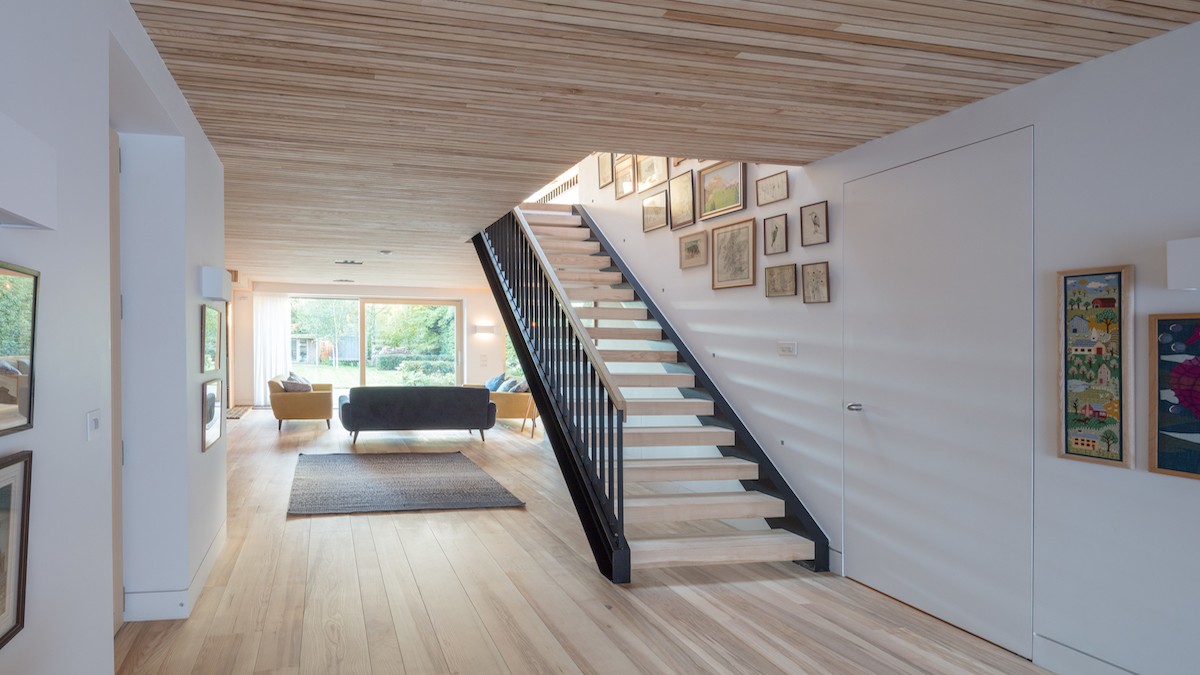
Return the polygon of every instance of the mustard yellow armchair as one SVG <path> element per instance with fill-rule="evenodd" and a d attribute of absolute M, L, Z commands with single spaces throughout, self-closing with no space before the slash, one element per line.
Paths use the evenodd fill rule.
<path fill-rule="evenodd" d="M 527 392 L 490 392 L 490 400 L 497 406 L 496 419 L 522 419 L 520 430 L 524 430 L 526 422 L 531 422 L 531 438 L 536 432 L 536 423 L 539 413 L 531 394 Z M 474 387 L 480 387 L 484 385 L 466 385 Z"/>
<path fill-rule="evenodd" d="M 325 420 L 329 429 L 333 410 L 332 384 L 312 384 L 313 392 L 285 392 L 281 382 L 288 376 L 277 376 L 268 381 L 271 410 L 278 421 L 278 428 L 282 430 L 282 421 L 287 420 Z"/>

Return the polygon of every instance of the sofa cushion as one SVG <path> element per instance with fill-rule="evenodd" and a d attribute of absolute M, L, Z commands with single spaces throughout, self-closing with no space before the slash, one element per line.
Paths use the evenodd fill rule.
<path fill-rule="evenodd" d="M 496 391 L 499 392 L 510 392 L 518 385 L 519 381 L 517 378 L 509 378 L 500 385 Z"/>
<path fill-rule="evenodd" d="M 294 372 L 289 372 L 287 380 L 304 384 L 311 384 L 311 382 L 302 376 L 299 375 Z"/>
<path fill-rule="evenodd" d="M 490 391 L 494 392 L 498 390 L 499 386 L 506 380 L 506 373 L 501 373 L 501 374 L 487 381 L 484 386 Z"/>
<path fill-rule="evenodd" d="M 348 397 L 340 399 L 340 416 L 344 427 L 348 430 L 491 429 L 496 416 L 496 405 L 489 400 L 489 392 L 483 388 L 468 387 L 406 386 L 351 387 Z"/>
<path fill-rule="evenodd" d="M 15 375 L 20 375 L 21 373 L 15 365 L 5 360 L 0 360 L 0 373 Z"/>
<path fill-rule="evenodd" d="M 293 381 L 294 380 L 288 380 L 283 380 L 281 384 L 284 392 L 312 392 L 313 390 L 311 383 Z"/>
<path fill-rule="evenodd" d="M 517 393 L 525 393 L 529 392 L 529 385 L 526 379 L 522 378 L 517 383 L 510 391 Z"/>

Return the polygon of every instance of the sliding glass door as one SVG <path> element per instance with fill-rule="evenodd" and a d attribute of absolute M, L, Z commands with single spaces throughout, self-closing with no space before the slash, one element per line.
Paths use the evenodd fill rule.
<path fill-rule="evenodd" d="M 360 379 L 360 303 L 358 299 L 293 297 L 291 301 L 291 333 L 289 341 L 290 370 L 314 382 L 333 384 L 337 390 L 359 385 Z"/>
<path fill-rule="evenodd" d="M 459 353 L 461 310 L 461 303 L 454 301 L 364 300 L 362 304 L 362 330 L 366 358 L 362 365 L 363 381 L 365 385 L 462 385 Z"/>

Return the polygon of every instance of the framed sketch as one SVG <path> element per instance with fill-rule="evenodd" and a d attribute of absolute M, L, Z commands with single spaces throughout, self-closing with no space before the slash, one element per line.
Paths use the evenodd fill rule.
<path fill-rule="evenodd" d="M 222 379 L 213 379 L 203 383 L 202 406 L 203 438 L 202 451 L 205 451 L 215 443 L 222 435 L 222 422 L 224 410 L 222 403 Z"/>
<path fill-rule="evenodd" d="M 1132 402 L 1133 398 L 1132 305 L 1133 266 L 1117 266 L 1059 272 L 1058 277 L 1060 359 L 1059 431 L 1058 456 L 1129 468 L 1133 466 L 1134 455 Z"/>
<path fill-rule="evenodd" d="M 642 204 L 643 231 L 647 232 L 668 226 L 668 214 L 667 191 L 664 190 L 644 198 Z"/>
<path fill-rule="evenodd" d="M 1150 471 L 1196 479 L 1200 479 L 1200 313 L 1183 314 L 1157 314 L 1149 316 L 1150 328 Z"/>
<path fill-rule="evenodd" d="M 761 206 L 787 199 L 789 195 L 788 188 L 788 175 L 787 170 L 756 180 L 756 205 Z"/>
<path fill-rule="evenodd" d="M 765 267 L 765 297 L 797 296 L 797 268 L 796 263 Z"/>
<path fill-rule="evenodd" d="M 635 181 L 634 180 L 634 161 L 632 155 L 620 155 L 614 161 L 614 193 L 615 199 L 620 199 L 634 192 Z"/>
<path fill-rule="evenodd" d="M 745 177 L 745 167 L 743 163 L 725 162 L 699 170 L 700 213 L 699 217 L 703 220 L 742 209 L 745 205 L 744 189 Z M 714 253 L 716 253 L 716 246 L 714 241 Z"/>
<path fill-rule="evenodd" d="M 756 266 L 755 219 L 745 220 L 712 229 L 712 250 L 713 254 L 712 275 L 712 289 L 720 289 L 755 285 Z"/>
<path fill-rule="evenodd" d="M 613 182 L 613 158 L 612 153 L 597 153 L 597 160 L 598 188 L 605 188 Z"/>
<path fill-rule="evenodd" d="M 220 369 L 221 325 L 221 312 L 205 303 L 201 308 L 202 331 L 202 347 L 201 372 L 206 373 Z"/>
<path fill-rule="evenodd" d="M 787 213 L 763 219 L 764 243 L 764 254 L 769 255 L 788 252 L 787 226 Z"/>
<path fill-rule="evenodd" d="M 828 216 L 827 201 L 816 203 L 801 207 L 800 216 L 801 246 L 809 246 L 829 242 Z"/>
<path fill-rule="evenodd" d="M 666 182 L 668 177 L 668 162 L 666 157 L 636 155 L 637 178 L 637 191 L 641 192 Z"/>
<path fill-rule="evenodd" d="M 684 236 L 679 238 L 680 255 L 679 265 L 681 269 L 703 266 L 708 264 L 708 232 L 701 231 L 696 233 Z"/>
<path fill-rule="evenodd" d="M 803 299 L 804 303 L 829 303 L 830 301 L 829 262 L 804 264 L 801 269 L 801 282 Z"/>
<path fill-rule="evenodd" d="M 24 627 L 26 579 L 28 563 L 29 517 L 32 453 L 28 450 L 0 457 L 0 648 L 10 641 Z"/>
<path fill-rule="evenodd" d="M 39 272 L 19 266 L 0 262 L 0 435 L 15 433 L 33 427 L 34 350 Z"/>
<path fill-rule="evenodd" d="M 668 190 L 670 207 L 669 212 L 670 225 L 672 229 L 678 229 L 695 223 L 695 203 L 693 185 L 693 172 L 689 170 L 669 180 Z"/>

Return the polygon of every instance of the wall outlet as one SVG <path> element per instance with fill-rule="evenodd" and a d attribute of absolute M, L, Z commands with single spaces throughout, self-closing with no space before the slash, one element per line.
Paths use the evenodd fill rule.
<path fill-rule="evenodd" d="M 781 356 L 788 356 L 792 357 L 797 356 L 798 351 L 797 348 L 797 342 L 793 341 L 781 341 L 777 343 L 777 353 Z"/>

